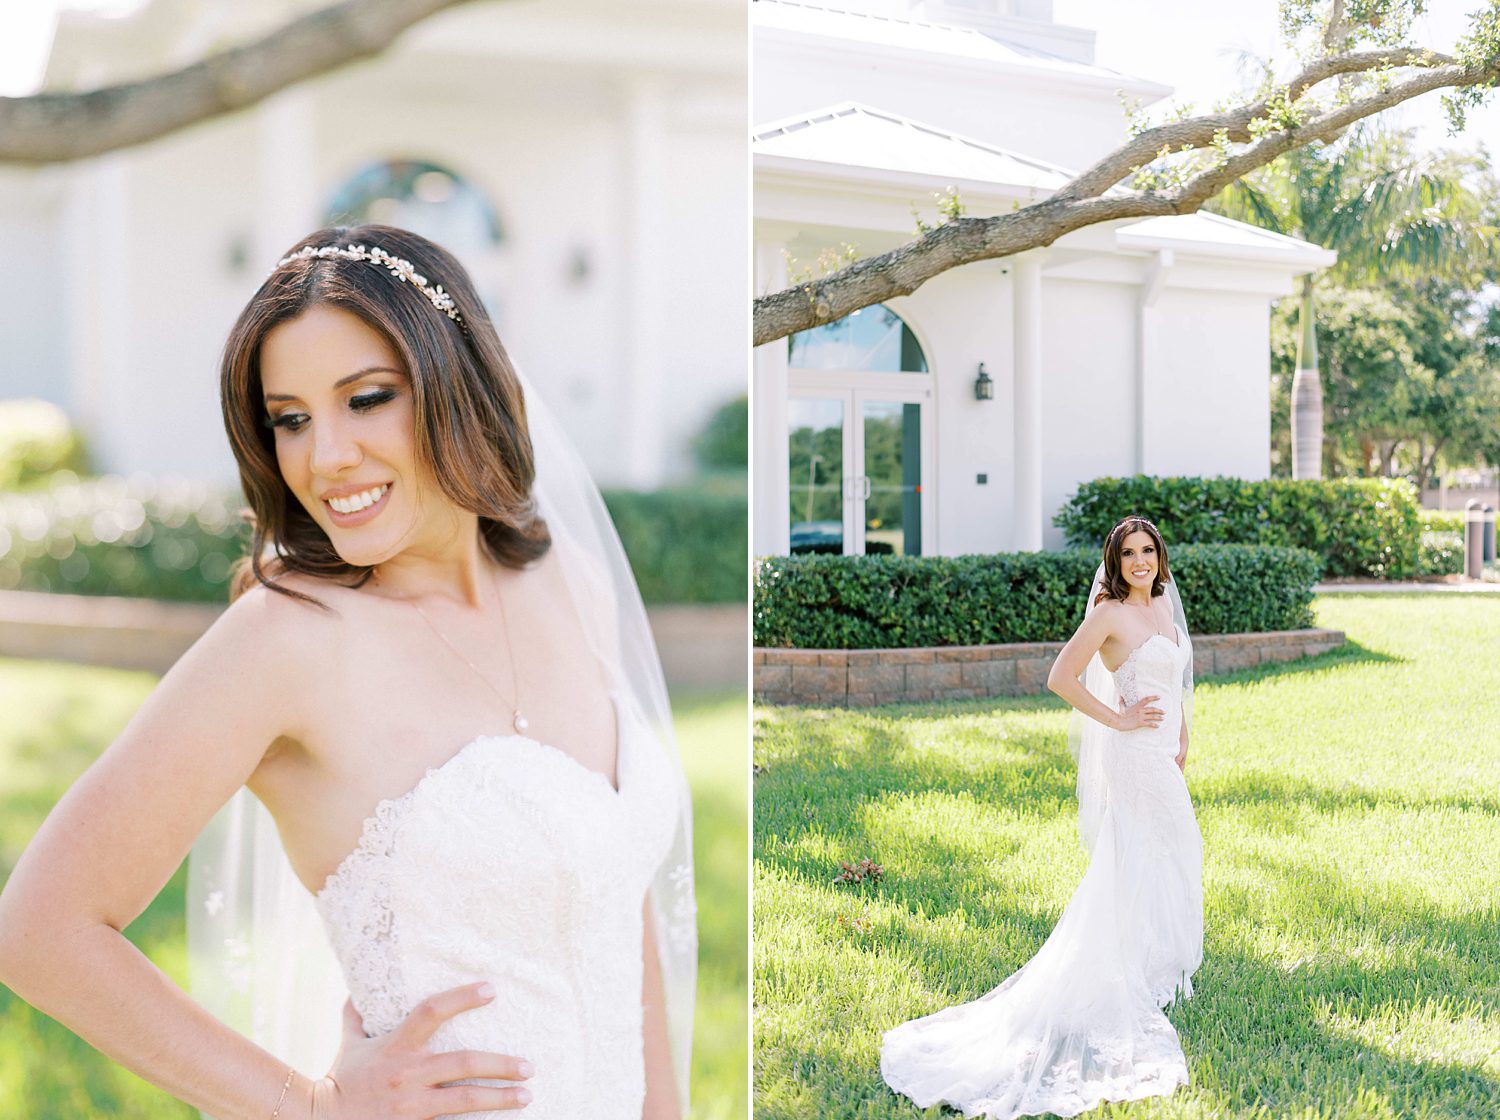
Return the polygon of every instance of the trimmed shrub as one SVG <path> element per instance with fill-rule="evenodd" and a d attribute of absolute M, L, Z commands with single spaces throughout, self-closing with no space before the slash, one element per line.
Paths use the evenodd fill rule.
<path fill-rule="evenodd" d="M 767 557 L 756 562 L 753 622 L 756 646 L 817 649 L 879 649 L 1067 640 L 1081 622 L 1086 594 L 1100 558 L 1096 549 L 1061 552 L 1032 552 L 954 557 L 836 556 Z M 1174 577 L 1178 578 L 1190 627 L 1194 633 L 1237 633 L 1305 628 L 1312 624 L 1312 587 L 1321 574 L 1321 560 L 1309 550 L 1285 547 L 1187 544 L 1169 550 Z"/>
<path fill-rule="evenodd" d="M 740 395 L 717 408 L 693 443 L 694 456 L 699 467 L 706 472 L 735 474 L 742 477 L 747 473 L 749 415 L 748 396 Z"/>
<path fill-rule="evenodd" d="M 1461 511 L 1436 511 L 1424 509 L 1418 512 L 1421 529 L 1418 575 L 1432 577 L 1463 573 L 1464 549 L 1463 541 L 1465 514 Z"/>
<path fill-rule="evenodd" d="M 241 497 L 196 483 L 108 477 L 86 482 L 60 482 L 45 492 L 0 495 L 0 588 L 147 597 L 182 601 L 227 602 L 229 566 L 247 550 L 251 533 L 241 518 Z M 686 490 L 653 492 L 612 491 L 605 496 L 647 603 L 745 602 L 747 496 Z"/>
<path fill-rule="evenodd" d="M 1160 528 L 1170 547 L 1177 542 L 1275 545 L 1307 548 L 1323 558 L 1325 576 L 1406 579 L 1419 571 L 1421 525 L 1416 488 L 1405 479 L 1251 480 L 1223 478 L 1137 476 L 1126 478 L 1101 478 L 1082 484 L 1053 520 L 1074 547 L 1099 548 L 1108 532 L 1122 517 L 1133 514 L 1149 518 Z"/>
<path fill-rule="evenodd" d="M 82 444 L 63 410 L 50 402 L 34 399 L 0 400 L 0 491 L 39 486 L 56 471 L 82 472 L 85 468 L 85 456 Z"/>
<path fill-rule="evenodd" d="M 1431 577 L 1462 574 L 1464 567 L 1464 553 L 1463 534 L 1445 531 L 1431 532 L 1424 531 L 1420 538 L 1419 575 Z"/>
<path fill-rule="evenodd" d="M 707 489 L 647 491 L 611 490 L 603 496 L 631 563 L 646 603 L 744 603 L 747 594 L 748 500 L 744 491 L 725 493 Z"/>
<path fill-rule="evenodd" d="M 0 588 L 215 602 L 226 602 L 229 567 L 247 548 L 250 532 L 241 519 L 239 497 L 196 483 L 106 477 L 86 482 L 58 482 L 47 491 L 25 494 L 0 494 Z"/>
<path fill-rule="evenodd" d="M 1419 522 L 1423 532 L 1452 532 L 1462 534 L 1465 527 L 1465 511 L 1442 511 L 1423 509 L 1419 511 Z"/>

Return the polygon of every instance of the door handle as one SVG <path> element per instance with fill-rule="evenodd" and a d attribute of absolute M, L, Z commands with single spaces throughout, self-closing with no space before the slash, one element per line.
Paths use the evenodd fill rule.
<path fill-rule="evenodd" d="M 871 479 L 867 476 L 859 476 L 859 480 L 863 485 L 862 499 L 867 500 L 870 498 L 872 491 L 872 484 Z"/>

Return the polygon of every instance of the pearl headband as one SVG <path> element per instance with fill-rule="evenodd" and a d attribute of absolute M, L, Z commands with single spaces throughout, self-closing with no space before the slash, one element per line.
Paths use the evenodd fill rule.
<path fill-rule="evenodd" d="M 408 260 L 393 256 L 380 247 L 367 247 L 360 245 L 351 245 L 347 247 L 327 246 L 308 246 L 277 261 L 278 269 L 294 261 L 318 258 L 332 258 L 368 262 L 384 266 L 398 281 L 412 283 L 434 307 L 462 326 L 464 325 L 452 296 L 440 285 L 430 285 L 425 277 L 415 271 L 415 266 Z"/>

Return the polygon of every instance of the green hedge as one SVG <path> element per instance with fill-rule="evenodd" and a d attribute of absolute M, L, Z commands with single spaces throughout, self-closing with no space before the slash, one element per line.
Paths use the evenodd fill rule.
<path fill-rule="evenodd" d="M 0 588 L 145 597 L 206 602 L 226 602 L 230 564 L 245 552 L 250 532 L 240 519 L 238 497 L 201 484 L 107 477 L 85 482 L 58 482 L 44 492 L 0 495 Z"/>
<path fill-rule="evenodd" d="M 1464 568 L 1464 545 L 1462 532 L 1437 531 L 1425 531 L 1421 533 L 1419 564 L 1419 574 L 1423 576 L 1439 576 L 1462 573 Z"/>
<path fill-rule="evenodd" d="M 1096 549 L 1062 552 L 1034 552 L 955 557 L 835 556 L 768 557 L 756 564 L 753 623 L 756 646 L 816 649 L 860 649 L 992 644 L 1067 640 L 1081 621 L 1087 589 L 1100 559 Z M 1235 633 L 1306 628 L 1312 624 L 1312 588 L 1321 574 L 1321 560 L 1309 550 L 1285 547 L 1188 544 L 1169 549 L 1169 560 L 1179 584 L 1191 630 L 1196 633 Z"/>
<path fill-rule="evenodd" d="M 227 601 L 229 567 L 248 547 L 249 531 L 240 518 L 240 497 L 198 484 L 105 478 L 79 483 L 60 482 L 44 492 L 0 494 L 0 588 L 132 596 L 219 603 Z M 605 495 L 647 603 L 744 602 L 746 590 L 746 493 L 682 490 L 653 492 L 612 491 Z"/>
<path fill-rule="evenodd" d="M 1174 542 L 1276 545 L 1306 548 L 1322 557 L 1327 577 L 1411 578 L 1419 569 L 1421 526 L 1416 488 L 1405 479 L 1251 480 L 1220 478 L 1136 476 L 1128 478 L 1102 478 L 1083 484 L 1053 520 L 1072 546 L 1098 548 L 1113 525 L 1129 514 L 1143 515 L 1157 524 L 1170 545 Z"/>
<path fill-rule="evenodd" d="M 49 476 L 58 471 L 82 472 L 87 464 L 83 445 L 62 409 L 49 402 L 32 399 L 0 400 L 0 491 L 29 488 L 45 483 Z"/>
<path fill-rule="evenodd" d="M 1423 509 L 1419 511 L 1419 522 L 1423 532 L 1454 532 L 1461 535 L 1465 527 L 1465 511 L 1442 511 Z"/>
<path fill-rule="evenodd" d="M 605 491 L 603 496 L 647 603 L 744 603 L 747 595 L 748 499 L 743 487 L 729 493 L 708 489 L 687 489 L 652 491 Z"/>

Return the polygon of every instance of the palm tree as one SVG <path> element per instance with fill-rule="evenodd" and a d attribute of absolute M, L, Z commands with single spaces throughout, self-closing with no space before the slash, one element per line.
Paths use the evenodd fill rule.
<path fill-rule="evenodd" d="M 1333 273 L 1346 283 L 1357 284 L 1382 278 L 1468 272 L 1487 259 L 1490 251 L 1479 226 L 1480 201 L 1464 182 L 1463 166 L 1455 158 L 1411 154 L 1409 133 L 1364 128 L 1352 132 L 1331 144 L 1309 146 L 1289 152 L 1257 174 L 1230 185 L 1211 205 L 1216 212 L 1337 251 L 1340 257 Z M 1313 274 L 1303 276 L 1299 314 L 1299 346 L 1291 397 L 1292 473 L 1294 478 L 1322 478 L 1323 448 L 1322 396 L 1314 312 Z"/>

